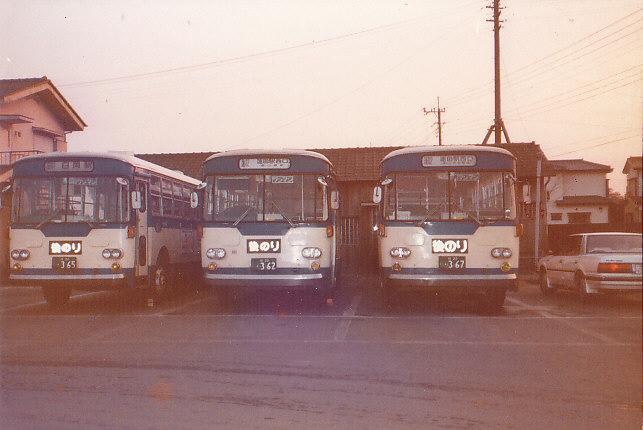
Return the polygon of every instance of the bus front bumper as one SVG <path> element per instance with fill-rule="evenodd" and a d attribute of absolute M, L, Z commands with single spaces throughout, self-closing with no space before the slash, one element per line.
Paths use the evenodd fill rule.
<path fill-rule="evenodd" d="M 317 271 L 298 269 L 282 269 L 272 272 L 262 273 L 245 269 L 227 269 L 214 272 L 204 269 L 204 275 L 205 283 L 211 287 L 231 287 L 250 290 L 285 290 L 289 291 L 302 290 L 310 291 L 315 290 L 319 291 L 331 289 L 331 271 L 327 268 L 323 268 Z"/>
<path fill-rule="evenodd" d="M 399 289 L 421 289 L 429 287 L 446 288 L 463 288 L 473 290 L 483 288 L 503 288 L 509 290 L 516 291 L 518 283 L 516 271 L 505 273 L 498 270 L 499 273 L 485 273 L 487 270 L 466 270 L 461 273 L 451 273 L 447 274 L 442 271 L 434 269 L 422 269 L 404 270 L 397 272 L 389 269 L 384 271 L 384 275 L 388 287 Z"/>
<path fill-rule="evenodd" d="M 109 269 L 78 269 L 72 272 L 66 272 L 58 273 L 50 269 L 25 269 L 18 271 L 12 269 L 8 278 L 16 285 L 31 286 L 41 286 L 58 285 L 87 290 L 102 289 L 108 289 L 133 285 L 134 278 L 133 273 L 133 269 L 122 269 L 116 273 Z"/>

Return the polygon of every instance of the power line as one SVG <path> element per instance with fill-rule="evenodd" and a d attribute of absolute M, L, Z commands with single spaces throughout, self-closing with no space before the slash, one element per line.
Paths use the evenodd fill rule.
<path fill-rule="evenodd" d="M 247 61 L 253 59 L 281 54 L 291 51 L 307 47 L 318 46 L 366 34 L 395 28 L 409 23 L 423 20 L 428 17 L 434 15 L 434 12 L 418 17 L 365 29 L 332 37 L 270 50 L 245 55 L 226 58 L 192 65 L 169 68 L 148 72 L 124 75 L 115 77 L 57 85 L 61 88 L 72 88 L 123 82 L 142 79 L 176 73 L 193 71 Z M 477 2 L 473 1 L 462 6 L 462 8 L 466 7 Z"/>
<path fill-rule="evenodd" d="M 610 141 L 604 142 L 599 144 L 570 151 L 560 153 L 552 155 L 552 157 L 556 157 L 582 151 L 599 147 L 614 143 L 623 141 L 638 137 L 633 135 L 634 136 L 631 136 L 619 139 L 615 139 Z"/>

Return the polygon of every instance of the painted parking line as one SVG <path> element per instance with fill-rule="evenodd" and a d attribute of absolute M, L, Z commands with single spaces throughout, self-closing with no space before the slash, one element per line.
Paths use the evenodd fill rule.
<path fill-rule="evenodd" d="M 7 308 L 0 308 L 0 312 L 13 312 L 32 308 L 42 306 L 47 304 L 47 302 L 43 300 L 41 301 L 19 305 Z M 70 297 L 70 300 L 87 296 L 97 295 L 105 292 L 103 291 L 96 291 L 92 292 L 77 294 Z"/>
<path fill-rule="evenodd" d="M 178 314 L 194 305 L 208 302 L 213 300 L 217 298 L 217 294 L 204 294 L 192 300 L 184 303 L 180 303 L 171 308 L 161 309 L 156 312 L 149 314 L 149 315 L 158 317 L 163 316 L 169 316 L 174 314 Z"/>
<path fill-rule="evenodd" d="M 610 345 L 619 345 L 623 343 L 610 337 L 593 330 L 581 327 L 571 322 L 571 319 L 567 318 L 556 317 L 548 312 L 539 309 L 514 298 L 507 298 L 506 300 L 525 309 L 535 312 L 544 318 L 554 320 L 575 330 L 576 331 L 586 335 Z"/>

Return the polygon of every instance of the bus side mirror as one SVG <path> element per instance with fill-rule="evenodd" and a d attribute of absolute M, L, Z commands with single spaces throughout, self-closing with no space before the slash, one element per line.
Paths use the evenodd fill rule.
<path fill-rule="evenodd" d="M 196 191 L 192 191 L 190 195 L 190 207 L 193 209 L 197 208 L 199 203 L 198 193 Z"/>
<path fill-rule="evenodd" d="M 330 203 L 331 205 L 331 209 L 336 210 L 338 210 L 340 206 L 339 197 L 339 191 L 335 190 L 331 192 L 331 197 L 330 195 L 331 200 Z"/>
<path fill-rule="evenodd" d="M 382 190 L 381 186 L 375 186 L 373 192 L 373 199 L 372 197 L 373 203 L 378 204 L 381 202 L 382 198 Z"/>
<path fill-rule="evenodd" d="M 139 191 L 132 191 L 131 194 L 131 207 L 136 210 L 138 210 L 142 208 L 142 203 L 141 192 Z"/>

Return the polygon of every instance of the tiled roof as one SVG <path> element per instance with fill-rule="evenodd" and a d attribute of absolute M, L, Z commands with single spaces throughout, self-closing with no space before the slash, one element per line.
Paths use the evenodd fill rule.
<path fill-rule="evenodd" d="M 53 113 L 59 117 L 63 123 L 66 131 L 82 131 L 87 125 L 80 116 L 50 80 L 45 76 L 38 78 L 10 79 L 0 79 L 0 102 L 5 102 L 12 99 L 13 93 L 32 89 L 32 93 L 27 91 L 26 95 L 38 94 L 44 102 L 48 104 Z"/>
<path fill-rule="evenodd" d="M 393 147 L 365 147 L 309 149 L 327 157 L 333 165 L 339 181 L 376 181 L 379 175 L 379 165 L 383 158 L 392 151 L 403 148 L 399 146 Z M 174 170 L 179 170 L 189 176 L 196 178 L 202 178 L 202 163 L 215 152 L 199 152 L 191 153 L 136 154 L 137 157 Z M 536 177 L 536 162 L 538 158 L 547 160 L 540 147 L 533 143 L 520 143 L 504 144 L 500 147 L 511 152 L 517 159 L 517 178 Z"/>
<path fill-rule="evenodd" d="M 48 78 L 46 76 L 39 78 L 10 79 L 0 79 L 0 97 L 3 97 L 8 94 L 33 86 L 33 85 L 48 81 Z"/>
<path fill-rule="evenodd" d="M 318 152 L 326 156 L 333 165 L 336 174 L 339 181 L 376 181 L 379 176 L 379 165 L 383 158 L 389 153 L 403 147 L 358 147 L 354 148 L 310 149 L 313 151 Z"/>
<path fill-rule="evenodd" d="M 562 160 L 550 160 L 545 163 L 545 169 L 546 173 L 553 174 L 564 172 L 601 172 L 608 173 L 613 170 L 610 166 L 602 164 L 586 161 L 582 159 L 566 159 Z"/>
<path fill-rule="evenodd" d="M 610 199 L 608 197 L 593 195 L 587 195 L 585 196 L 564 196 L 563 199 L 555 201 L 557 206 L 583 205 L 606 205 L 610 203 Z"/>
<path fill-rule="evenodd" d="M 622 173 L 627 173 L 630 169 L 634 169 L 641 170 L 643 167 L 643 157 L 641 156 L 633 156 L 628 158 L 623 169 Z"/>

